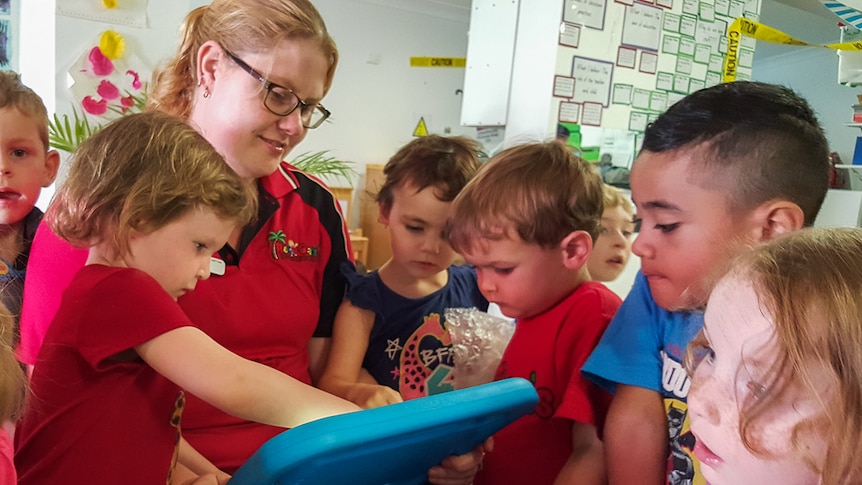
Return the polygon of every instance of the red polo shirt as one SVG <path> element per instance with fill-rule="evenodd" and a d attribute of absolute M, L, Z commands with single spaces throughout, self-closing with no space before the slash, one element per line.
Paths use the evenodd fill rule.
<path fill-rule="evenodd" d="M 260 182 L 260 208 L 257 222 L 243 231 L 238 251 L 225 247 L 216 255 L 226 262 L 225 274 L 200 282 L 194 291 L 179 299 L 180 304 L 194 323 L 222 345 L 246 358 L 266 364 L 309 384 L 307 345 L 311 337 L 330 337 L 335 313 L 343 297 L 344 282 L 338 267 L 351 254 L 346 226 L 333 194 L 319 181 L 283 162 L 278 171 Z M 249 422 L 226 414 L 189 395 L 183 425 L 184 435 L 190 443 L 220 468 L 231 472 L 240 466 L 260 445 L 283 429 Z"/>

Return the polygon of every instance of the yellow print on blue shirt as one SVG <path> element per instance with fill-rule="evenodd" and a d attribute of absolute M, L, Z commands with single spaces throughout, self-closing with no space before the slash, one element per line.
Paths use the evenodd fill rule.
<path fill-rule="evenodd" d="M 688 413 L 687 396 L 690 385 L 690 380 L 682 364 L 662 352 L 661 355 L 663 363 L 662 383 L 669 434 L 669 455 L 668 459 L 667 480 L 667 485 L 707 485 L 700 471 L 700 463 L 693 454 L 694 445 L 696 440 L 690 429 L 690 419 Z"/>

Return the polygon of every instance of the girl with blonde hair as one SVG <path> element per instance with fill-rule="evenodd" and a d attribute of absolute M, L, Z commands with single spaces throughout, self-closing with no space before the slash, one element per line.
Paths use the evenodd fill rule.
<path fill-rule="evenodd" d="M 703 476 L 713 485 L 744 485 L 770 482 L 785 485 L 848 485 L 862 482 L 862 464 L 857 457 L 862 434 L 862 230 L 844 228 L 840 229 L 814 229 L 795 233 L 760 247 L 742 257 L 719 282 L 709 298 L 702 337 L 691 343 L 689 357 L 694 368 L 688 400 L 692 431 L 697 439 L 694 451 L 700 461 Z"/>
<path fill-rule="evenodd" d="M 277 426 L 292 427 L 314 419 L 356 410 L 355 406 L 264 365 L 240 357 L 224 348 L 190 321 L 175 302 L 209 277 L 212 250 L 222 246 L 236 227 L 248 222 L 256 211 L 256 194 L 251 184 L 236 175 L 201 135 L 181 120 L 160 112 L 124 116 L 84 142 L 76 152 L 72 169 L 46 216 L 54 232 L 74 245 L 88 248 L 88 260 L 69 285 L 33 371 L 31 383 L 34 398 L 17 431 L 16 461 L 20 484 L 69 483 L 140 484 L 197 482 L 196 475 L 227 478 L 214 467 L 202 471 L 180 438 L 186 392 L 232 415 Z"/>

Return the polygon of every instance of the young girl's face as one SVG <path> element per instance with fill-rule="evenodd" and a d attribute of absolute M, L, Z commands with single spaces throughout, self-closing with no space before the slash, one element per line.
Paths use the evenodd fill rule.
<path fill-rule="evenodd" d="M 760 305 L 751 283 L 738 275 L 732 274 L 721 280 L 711 295 L 706 311 L 704 331 L 709 343 L 693 375 L 688 400 L 692 431 L 697 439 L 694 452 L 700 461 L 703 475 L 711 485 L 737 485 L 771 483 L 786 485 L 819 484 L 819 475 L 806 466 L 801 453 L 792 445 L 796 440 L 806 454 L 821 463 L 825 456 L 825 445 L 820 437 L 822 431 L 803 432 L 794 437 L 794 429 L 800 423 L 816 417 L 821 411 L 817 400 L 796 388 L 791 388 L 749 428 L 754 447 L 767 453 L 753 453 L 743 443 L 739 428 L 740 408 L 771 392 L 761 384 L 764 376 L 777 357 L 778 351 L 772 318 Z"/>
<path fill-rule="evenodd" d="M 633 216 L 622 205 L 604 210 L 601 222 L 601 231 L 593 246 L 588 263 L 588 270 L 593 280 L 606 282 L 615 280 L 623 270 L 631 254 L 631 241 L 634 230 Z"/>
<path fill-rule="evenodd" d="M 445 224 L 451 209 L 451 202 L 440 201 L 436 196 L 434 187 L 428 187 L 417 192 L 416 188 L 412 183 L 408 182 L 394 188 L 392 204 L 388 211 L 381 211 L 380 219 L 382 223 L 388 226 L 392 251 L 392 263 L 405 273 L 415 279 L 430 278 L 447 269 L 454 261 L 455 253 L 444 236 Z"/>
<path fill-rule="evenodd" d="M 133 234 L 130 241 L 130 252 L 123 258 L 126 266 L 138 269 L 150 275 L 175 299 L 194 289 L 198 280 L 207 279 L 210 274 L 210 265 L 211 255 L 223 246 L 236 225 L 233 221 L 225 220 L 208 208 L 200 208 L 189 211 L 181 217 L 153 232 Z"/>

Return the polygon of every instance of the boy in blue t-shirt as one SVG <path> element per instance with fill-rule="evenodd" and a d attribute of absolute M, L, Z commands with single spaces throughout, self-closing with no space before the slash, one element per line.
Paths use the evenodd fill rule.
<path fill-rule="evenodd" d="M 817 119 L 807 102 L 785 87 L 753 82 L 734 82 L 700 90 L 679 101 L 646 129 L 642 148 L 631 170 L 632 197 L 642 224 L 632 251 L 640 257 L 642 266 L 632 289 L 594 352 L 582 368 L 584 375 L 615 394 L 607 418 L 604 433 L 610 484 L 705 484 L 697 458 L 692 453 L 695 440 L 689 430 L 686 399 L 690 382 L 682 364 L 686 347 L 702 326 L 702 309 L 715 276 L 739 252 L 784 233 L 812 225 L 828 189 L 828 144 Z"/>

